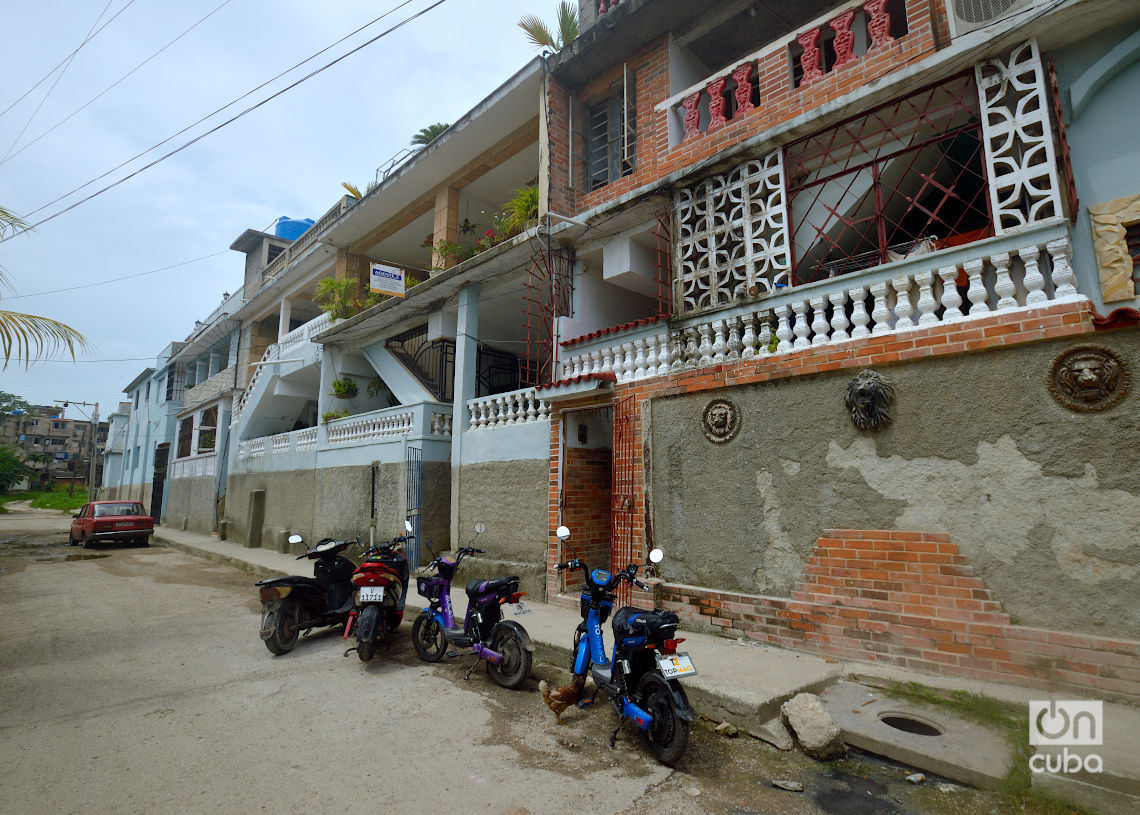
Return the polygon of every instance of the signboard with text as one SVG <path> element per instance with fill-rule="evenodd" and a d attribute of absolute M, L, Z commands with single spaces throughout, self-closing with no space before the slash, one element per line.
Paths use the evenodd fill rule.
<path fill-rule="evenodd" d="M 370 269 L 370 291 L 401 297 L 405 297 L 405 270 L 376 263 L 372 263 Z"/>

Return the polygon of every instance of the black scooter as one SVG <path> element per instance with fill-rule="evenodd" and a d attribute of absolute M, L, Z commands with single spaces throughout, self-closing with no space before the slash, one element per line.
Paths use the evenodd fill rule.
<path fill-rule="evenodd" d="M 356 564 L 340 554 L 350 546 L 358 544 L 358 540 L 342 540 L 324 539 L 296 559 L 314 559 L 314 577 L 289 576 L 266 579 L 258 582 L 262 607 L 260 636 L 269 651 L 276 655 L 288 653 L 293 649 L 301 632 L 324 626 L 344 625 L 354 607 L 354 589 L 351 579 Z M 301 543 L 302 537 L 295 535 L 289 538 L 290 543 Z"/>

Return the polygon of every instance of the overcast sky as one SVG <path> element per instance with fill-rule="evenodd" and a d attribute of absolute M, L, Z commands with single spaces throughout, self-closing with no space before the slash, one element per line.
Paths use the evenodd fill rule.
<path fill-rule="evenodd" d="M 280 216 L 318 219 L 343 193 L 342 180 L 366 187 L 377 167 L 404 148 L 417 129 L 438 121 L 453 122 L 537 54 L 515 22 L 531 12 L 553 24 L 556 0 L 446 0 L 439 6 L 186 149 L 26 234 L 0 244 L 0 259 L 12 288 L 0 292 L 0 308 L 56 318 L 84 332 L 95 348 L 79 360 L 36 362 L 27 370 L 13 362 L 0 375 L 0 388 L 40 405 L 59 400 L 98 402 L 103 418 L 125 397 L 121 391 L 169 342 L 181 340 L 241 282 L 244 256 L 227 248 L 246 228 L 267 229 Z M 34 224 L 147 164 L 436 2 L 427 0 L 357 0 L 44 0 L 6 4 L 0 31 L 3 64 L 0 113 L 0 204 Z M 157 144 L 389 11 L 380 21 L 156 150 Z M 57 203 L 50 203 L 144 151 L 145 155 Z M 187 265 L 104 285 L 87 285 L 178 265 Z M 183 36 L 109 91 L 109 87 L 179 36 Z M 78 48 L 73 59 L 11 106 Z"/>

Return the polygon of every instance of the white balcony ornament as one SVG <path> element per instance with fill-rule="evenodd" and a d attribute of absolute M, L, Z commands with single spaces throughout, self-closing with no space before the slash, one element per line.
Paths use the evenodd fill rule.
<path fill-rule="evenodd" d="M 942 295 L 941 304 L 944 310 L 942 320 L 946 322 L 963 318 L 960 307 L 963 302 L 957 288 L 958 268 L 954 266 L 948 266 L 938 269 L 938 275 L 942 282 Z"/>

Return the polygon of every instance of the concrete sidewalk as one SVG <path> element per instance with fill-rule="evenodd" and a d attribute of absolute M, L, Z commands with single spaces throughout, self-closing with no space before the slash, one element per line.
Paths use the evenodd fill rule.
<path fill-rule="evenodd" d="M 881 687 L 893 681 L 917 683 L 932 688 L 967 691 L 1019 705 L 1036 699 L 1073 697 L 1071 692 L 1051 693 L 1017 686 L 919 673 L 872 663 L 844 662 L 757 643 L 739 641 L 700 632 L 682 631 L 685 641 L 682 650 L 690 654 L 699 673 L 683 682 L 697 714 L 713 721 L 729 721 L 761 739 L 787 747 L 785 730 L 772 725 L 782 703 L 799 692 L 819 693 L 845 678 Z M 1094 802 L 1095 812 L 1139 811 L 1140 796 L 1140 710 L 1124 705 L 1104 703 L 1106 775 L 1098 780 L 1110 788 L 1110 798 L 1125 790 L 1129 792 L 1122 809 L 1104 803 L 1100 788 L 1079 782 L 1078 796 Z M 219 540 L 215 537 L 157 526 L 154 539 L 179 550 L 242 569 L 258 577 L 311 573 L 309 566 L 292 555 Z M 573 633 L 580 620 L 577 609 L 532 602 L 533 612 L 520 618 L 536 646 L 536 660 L 568 670 Z M 465 580 L 459 580 L 451 598 L 458 614 L 466 610 Z M 421 609 L 426 603 L 413 589 L 406 602 L 411 609 Z M 1050 784 L 1059 795 L 1066 791 Z"/>

